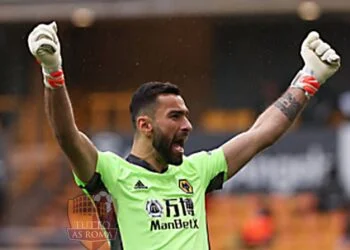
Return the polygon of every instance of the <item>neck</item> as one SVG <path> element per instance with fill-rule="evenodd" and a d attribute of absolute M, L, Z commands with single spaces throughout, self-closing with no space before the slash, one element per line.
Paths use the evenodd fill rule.
<path fill-rule="evenodd" d="M 152 142 L 148 139 L 143 138 L 135 136 L 134 137 L 133 144 L 130 153 L 131 154 L 145 161 L 151 165 L 152 169 L 153 169 L 157 172 L 164 172 L 168 167 L 168 165 L 162 158 L 152 145 Z"/>

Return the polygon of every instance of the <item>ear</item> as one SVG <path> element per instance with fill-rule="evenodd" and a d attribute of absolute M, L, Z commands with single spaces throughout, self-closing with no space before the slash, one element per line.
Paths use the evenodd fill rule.
<path fill-rule="evenodd" d="M 137 117 L 136 122 L 137 129 L 143 134 L 147 136 L 147 137 L 151 136 L 153 129 L 152 123 L 152 119 L 148 116 L 144 115 Z"/>

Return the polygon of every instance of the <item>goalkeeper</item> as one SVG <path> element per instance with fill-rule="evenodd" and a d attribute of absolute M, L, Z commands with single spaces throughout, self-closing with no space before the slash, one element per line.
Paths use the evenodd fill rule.
<path fill-rule="evenodd" d="M 128 250 L 149 249 L 165 249 L 200 250 L 209 249 L 205 204 L 205 193 L 222 187 L 223 182 L 232 177 L 254 156 L 277 141 L 289 128 L 301 112 L 308 101 L 318 90 L 340 67 L 340 58 L 330 46 L 322 40 L 317 32 L 310 32 L 301 45 L 301 55 L 305 66 L 297 73 L 290 86 L 276 101 L 261 114 L 250 129 L 229 140 L 221 146 L 209 152 L 203 151 L 184 157 L 184 145 L 192 129 L 189 119 L 189 112 L 177 86 L 170 83 L 152 82 L 141 85 L 133 95 L 130 105 L 130 113 L 135 132 L 130 154 L 124 159 L 110 152 L 100 152 L 76 126 L 70 101 L 65 83 L 60 47 L 56 23 L 38 25 L 30 34 L 28 40 L 30 51 L 41 64 L 45 89 L 46 112 L 52 128 L 62 149 L 71 162 L 76 182 L 90 194 L 103 185 L 112 197 L 114 206 L 117 210 L 117 217 L 123 248 Z"/>

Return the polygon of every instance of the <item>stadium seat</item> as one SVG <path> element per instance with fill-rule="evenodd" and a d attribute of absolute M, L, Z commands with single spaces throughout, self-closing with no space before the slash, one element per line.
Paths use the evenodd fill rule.
<path fill-rule="evenodd" d="M 344 213 L 338 211 L 327 213 L 319 213 L 315 208 L 315 195 L 308 193 L 295 196 L 289 196 L 271 195 L 265 200 L 271 209 L 276 226 L 276 236 L 270 250 L 293 250 L 297 249 L 318 250 L 329 250 L 333 248 L 340 234 Z M 243 224 L 249 217 L 257 207 L 260 201 L 259 196 L 254 195 L 242 196 L 232 196 L 221 195 L 210 197 L 208 203 L 208 221 L 210 240 L 212 249 L 216 250 L 237 249 L 232 247 L 239 236 L 239 232 Z"/>
<path fill-rule="evenodd" d="M 90 122 L 90 128 L 92 132 L 96 132 L 108 130 L 112 129 L 118 131 L 130 131 L 132 127 L 129 116 L 129 105 L 131 98 L 132 92 L 117 92 L 111 93 L 107 93 L 94 93 L 90 94 L 89 99 L 91 119 Z"/>
<path fill-rule="evenodd" d="M 222 132 L 241 131 L 245 130 L 250 127 L 253 123 L 256 117 L 255 111 L 254 110 L 242 108 L 243 109 L 223 110 L 209 110 L 205 112 L 202 116 L 201 121 L 201 125 L 204 130 L 211 132 Z"/>

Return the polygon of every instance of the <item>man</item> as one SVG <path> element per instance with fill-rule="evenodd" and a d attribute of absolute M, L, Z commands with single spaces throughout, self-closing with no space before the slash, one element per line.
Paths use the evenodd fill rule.
<path fill-rule="evenodd" d="M 188 156 L 184 156 L 184 144 L 192 129 L 188 116 L 189 112 L 181 96 L 178 88 L 173 84 L 156 82 L 143 84 L 134 94 L 130 106 L 131 116 L 135 131 L 132 149 L 126 160 L 110 152 L 99 152 L 85 135 L 75 125 L 71 104 L 66 90 L 56 23 L 47 25 L 41 24 L 32 31 L 28 39 L 30 51 L 41 64 L 44 78 L 46 111 L 59 144 L 71 162 L 77 183 L 91 194 L 103 186 L 111 194 L 117 214 L 123 249 L 209 249 L 204 200 L 206 192 L 220 188 L 223 182 L 238 172 L 251 158 L 272 144 L 285 133 L 310 99 L 324 82 L 337 71 L 340 65 L 340 58 L 330 46 L 321 40 L 317 32 L 311 32 L 303 42 L 301 52 L 305 65 L 297 74 L 291 85 L 279 99 L 263 112 L 249 130 L 233 138 L 215 150 L 208 152 L 201 152 Z"/>

